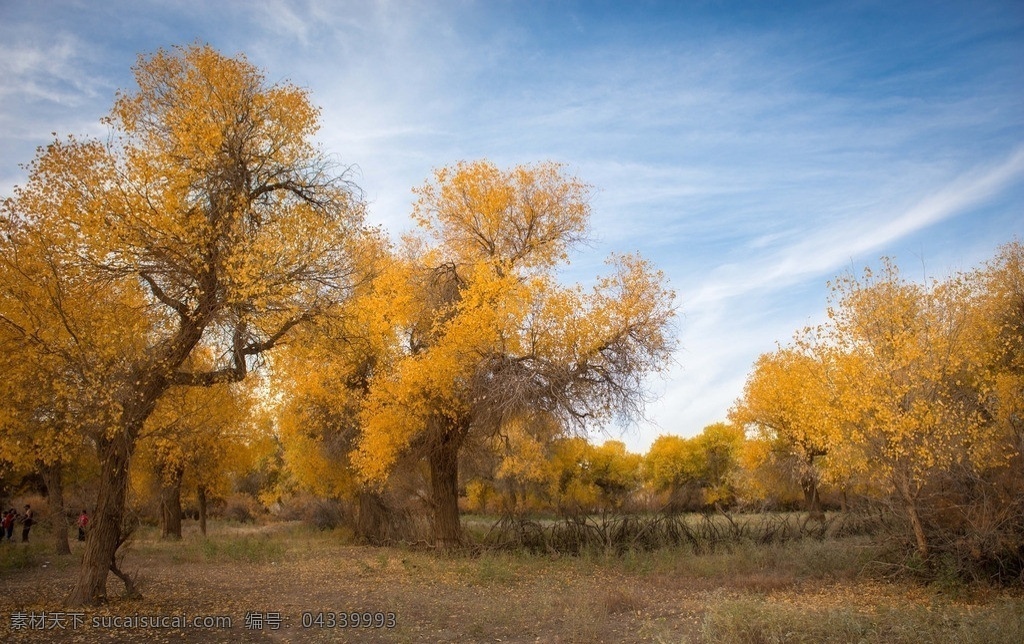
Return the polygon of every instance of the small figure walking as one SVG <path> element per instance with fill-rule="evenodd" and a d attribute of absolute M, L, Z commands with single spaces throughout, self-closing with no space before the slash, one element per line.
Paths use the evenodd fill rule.
<path fill-rule="evenodd" d="M 89 522 L 89 518 L 86 510 L 83 509 L 77 520 L 78 532 L 78 541 L 85 541 L 86 533 L 86 529 Z"/>
<path fill-rule="evenodd" d="M 23 523 L 22 536 L 22 542 L 28 542 L 30 529 L 34 522 L 34 516 L 29 504 L 25 504 L 25 511 L 22 522 Z"/>
<path fill-rule="evenodd" d="M 0 539 L 6 537 L 7 542 L 11 542 L 12 538 L 16 514 L 14 508 L 10 508 L 9 510 L 3 513 L 2 519 L 0 519 Z"/>

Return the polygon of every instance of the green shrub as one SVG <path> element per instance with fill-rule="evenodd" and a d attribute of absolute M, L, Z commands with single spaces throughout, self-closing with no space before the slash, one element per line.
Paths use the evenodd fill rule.
<path fill-rule="evenodd" d="M 240 493 L 229 496 L 220 512 L 220 516 L 224 519 L 241 523 L 253 523 L 259 515 L 263 513 L 263 508 L 255 498 L 249 495 Z"/>

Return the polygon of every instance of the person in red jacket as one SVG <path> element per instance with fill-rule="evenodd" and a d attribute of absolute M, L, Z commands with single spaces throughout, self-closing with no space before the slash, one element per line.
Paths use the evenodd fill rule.
<path fill-rule="evenodd" d="M 77 520 L 78 532 L 78 541 L 85 541 L 86 529 L 89 523 L 89 518 L 86 510 L 83 509 Z"/>
<path fill-rule="evenodd" d="M 12 540 L 13 531 L 16 515 L 14 507 L 3 513 L 2 519 L 0 519 L 0 538 L 6 537 L 7 542 Z"/>

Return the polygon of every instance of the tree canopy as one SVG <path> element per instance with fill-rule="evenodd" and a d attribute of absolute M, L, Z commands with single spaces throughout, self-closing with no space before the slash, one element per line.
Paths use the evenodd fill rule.
<path fill-rule="evenodd" d="M 664 276 L 643 259 L 628 254 L 611 258 L 612 274 L 599 280 L 591 291 L 560 285 L 554 271 L 585 234 L 589 215 L 588 188 L 558 165 L 548 163 L 502 170 L 483 160 L 440 169 L 419 191 L 413 215 L 421 230 L 408 236 L 400 254 L 404 276 L 386 302 L 392 311 L 401 302 L 406 317 L 394 320 L 405 345 L 399 358 L 372 379 L 362 412 L 362 431 L 353 462 L 366 481 L 383 481 L 402 454 L 416 453 L 429 463 L 436 539 L 442 546 L 460 542 L 457 503 L 459 452 L 470 437 L 499 434 L 511 426 L 546 431 L 550 420 L 556 418 L 566 432 L 638 412 L 643 403 L 645 376 L 666 366 L 674 345 L 670 327 L 674 312 L 674 295 L 665 285 Z"/>
<path fill-rule="evenodd" d="M 287 83 L 267 85 L 261 72 L 243 57 L 230 58 L 199 44 L 142 56 L 134 69 L 137 88 L 119 93 L 106 120 L 110 135 L 104 140 L 59 139 L 42 149 L 29 168 L 29 179 L 2 205 L 4 273 L 15 276 L 2 313 L 5 330 L 34 351 L 63 360 L 62 371 L 80 378 L 73 390 L 92 396 L 101 421 L 85 429 L 96 443 L 102 467 L 102 483 L 82 573 L 70 601 L 81 604 L 103 600 L 106 575 L 121 539 L 128 461 L 147 419 L 172 386 L 210 386 L 243 378 L 258 356 L 278 344 L 290 330 L 348 296 L 367 235 L 358 190 L 312 141 L 319 118 L 305 91 Z M 216 358 L 208 368 L 193 369 L 189 359 L 200 346 Z"/>

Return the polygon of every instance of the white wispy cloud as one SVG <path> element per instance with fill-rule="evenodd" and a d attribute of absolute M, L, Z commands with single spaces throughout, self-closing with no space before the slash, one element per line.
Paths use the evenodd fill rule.
<path fill-rule="evenodd" d="M 943 186 L 932 187 L 930 192 L 902 212 L 876 212 L 810 232 L 796 242 L 747 264 L 720 267 L 720 278 L 707 281 L 690 300 L 691 306 L 701 306 L 704 302 L 745 296 L 749 293 L 782 289 L 808 277 L 826 275 L 847 264 L 854 258 L 863 258 L 901 238 L 952 217 L 968 212 L 1016 181 L 1024 180 L 1024 145 L 1017 148 L 1004 160 L 990 167 L 971 170 L 953 179 Z"/>

